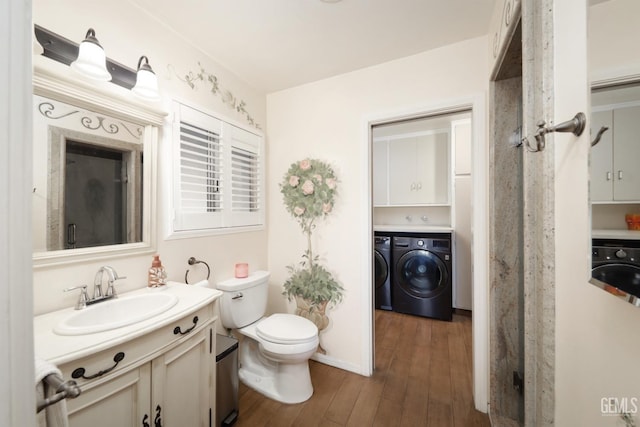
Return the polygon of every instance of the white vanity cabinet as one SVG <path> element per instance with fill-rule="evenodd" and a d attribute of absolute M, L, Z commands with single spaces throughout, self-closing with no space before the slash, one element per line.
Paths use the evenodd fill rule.
<path fill-rule="evenodd" d="M 215 419 L 215 327 L 214 304 L 213 303 L 156 330 L 89 356 L 68 362 L 60 367 L 64 378 L 75 378 L 83 393 L 75 399 L 67 400 L 70 427 L 145 426 L 210 426 L 210 420 Z M 84 368 L 84 377 L 78 375 Z"/>
<path fill-rule="evenodd" d="M 604 133 L 599 143 L 592 148 L 591 159 L 591 202 L 615 202 L 640 201 L 640 141 L 640 106 L 617 108 L 612 110 L 598 111 L 592 113 L 591 130 L 593 137 L 603 125 L 610 129 Z"/>

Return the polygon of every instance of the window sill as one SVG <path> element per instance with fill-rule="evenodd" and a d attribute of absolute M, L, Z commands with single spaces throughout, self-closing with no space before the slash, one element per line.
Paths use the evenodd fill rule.
<path fill-rule="evenodd" d="M 172 230 L 164 239 L 168 241 L 171 240 L 188 239 L 213 236 L 260 231 L 265 230 L 265 224 L 261 224 L 259 225 L 245 226 L 229 227 L 225 227 L 210 229 L 189 230 L 183 231 L 176 231 Z"/>

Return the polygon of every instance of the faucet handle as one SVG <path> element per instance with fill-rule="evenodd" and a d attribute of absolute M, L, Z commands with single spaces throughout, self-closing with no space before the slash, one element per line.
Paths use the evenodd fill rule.
<path fill-rule="evenodd" d="M 86 285 L 82 285 L 80 286 L 76 286 L 67 288 L 62 291 L 67 292 L 78 289 L 81 289 L 80 294 L 77 302 L 75 308 L 77 310 L 85 309 L 87 302 L 89 299 L 87 292 L 87 287 Z"/>

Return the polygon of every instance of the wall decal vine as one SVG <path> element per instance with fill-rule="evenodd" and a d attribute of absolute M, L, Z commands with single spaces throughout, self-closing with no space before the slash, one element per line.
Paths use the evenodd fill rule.
<path fill-rule="evenodd" d="M 257 129 L 261 129 L 261 127 L 249 113 L 246 108 L 246 102 L 235 97 L 232 92 L 222 87 L 217 76 L 206 71 L 199 61 L 198 64 L 199 71 L 189 71 L 182 76 L 177 72 L 172 64 L 167 65 L 169 72 L 174 74 L 181 81 L 187 84 L 192 90 L 196 90 L 200 83 L 207 85 L 212 94 L 221 98 L 222 102 L 242 115 L 249 124 Z"/>

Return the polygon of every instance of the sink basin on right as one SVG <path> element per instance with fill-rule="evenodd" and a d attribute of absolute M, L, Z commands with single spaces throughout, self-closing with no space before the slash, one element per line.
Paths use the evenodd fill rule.
<path fill-rule="evenodd" d="M 126 326 L 143 321 L 162 313 L 174 306 L 178 301 L 177 296 L 167 293 L 149 293 L 120 298 L 94 304 L 82 310 L 75 311 L 56 325 L 53 330 L 57 335 L 82 335 L 106 331 Z"/>

